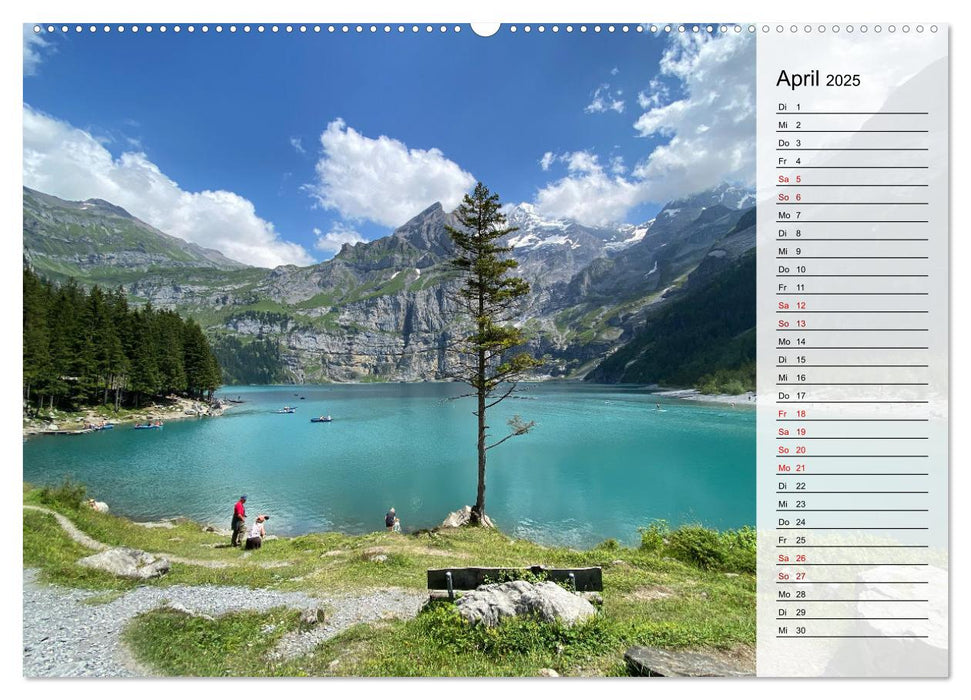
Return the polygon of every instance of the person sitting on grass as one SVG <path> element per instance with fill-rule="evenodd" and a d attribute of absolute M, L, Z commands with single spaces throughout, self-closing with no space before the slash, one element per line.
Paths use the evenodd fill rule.
<path fill-rule="evenodd" d="M 396 517 L 396 512 L 394 507 L 392 506 L 386 514 L 385 521 L 386 528 L 389 532 L 393 530 L 394 524 Z"/>
<path fill-rule="evenodd" d="M 270 516 L 261 514 L 257 516 L 256 520 L 251 528 L 245 544 L 245 550 L 260 549 L 262 545 L 262 540 L 266 537 L 264 523 Z"/>

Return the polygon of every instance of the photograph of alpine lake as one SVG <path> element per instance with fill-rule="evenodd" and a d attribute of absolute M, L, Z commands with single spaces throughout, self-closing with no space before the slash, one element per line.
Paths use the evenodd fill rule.
<path fill-rule="evenodd" d="M 630 24 L 608 34 L 575 25 L 505 26 L 488 38 L 463 25 L 350 27 L 319 25 L 101 25 L 76 32 L 32 23 L 23 29 L 23 675 L 27 677 L 559 677 L 750 676 L 755 674 L 755 39 L 733 25 L 683 33 Z"/>

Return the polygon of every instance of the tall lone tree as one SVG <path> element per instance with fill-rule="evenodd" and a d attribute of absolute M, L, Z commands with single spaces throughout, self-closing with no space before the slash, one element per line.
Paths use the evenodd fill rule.
<path fill-rule="evenodd" d="M 524 422 L 518 415 L 509 420 L 510 433 L 492 444 L 488 444 L 487 411 L 513 393 L 517 381 L 541 363 L 526 352 L 510 353 L 524 342 L 522 331 L 509 323 L 516 315 L 520 301 L 528 294 L 530 287 L 526 280 L 506 274 L 518 266 L 517 261 L 506 256 L 513 248 L 501 244 L 499 239 L 519 229 L 507 226 L 498 195 L 479 182 L 471 194 L 466 194 L 456 213 L 461 228 L 445 227 L 458 250 L 458 255 L 451 264 L 462 273 L 463 282 L 455 297 L 458 306 L 471 320 L 471 332 L 456 343 L 455 350 L 459 357 L 459 366 L 451 375 L 472 387 L 476 400 L 478 467 L 477 497 L 471 513 L 471 523 L 482 524 L 485 514 L 486 468 L 486 452 L 514 436 L 526 434 L 535 422 Z"/>

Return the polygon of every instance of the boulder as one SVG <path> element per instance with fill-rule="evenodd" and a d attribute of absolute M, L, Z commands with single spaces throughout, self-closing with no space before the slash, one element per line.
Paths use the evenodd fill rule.
<path fill-rule="evenodd" d="M 449 514 L 439 527 L 443 528 L 456 528 L 469 524 L 471 517 L 471 506 L 467 505 Z M 488 515 L 485 515 L 481 524 L 486 527 L 494 528 L 495 527 Z"/>
<path fill-rule="evenodd" d="M 78 560 L 78 565 L 103 570 L 117 576 L 138 579 L 146 579 L 160 577 L 169 571 L 170 563 L 165 559 L 140 550 L 121 547 L 106 550 Z"/>
<path fill-rule="evenodd" d="M 558 677 L 561 675 L 553 669 L 547 668 L 543 668 L 538 671 L 537 675 L 541 677 Z"/>
<path fill-rule="evenodd" d="M 630 674 L 636 676 L 659 677 L 734 677 L 755 675 L 752 671 L 708 653 L 691 651 L 678 651 L 649 647 L 637 646 L 629 649 L 624 656 Z"/>
<path fill-rule="evenodd" d="M 560 621 L 568 626 L 596 615 L 596 610 L 586 599 L 551 582 L 532 583 L 525 581 L 513 581 L 508 583 L 483 585 L 461 597 L 456 604 L 456 609 L 469 622 L 480 622 L 489 627 L 497 625 L 502 618 L 520 616 L 534 616 L 546 622 Z"/>

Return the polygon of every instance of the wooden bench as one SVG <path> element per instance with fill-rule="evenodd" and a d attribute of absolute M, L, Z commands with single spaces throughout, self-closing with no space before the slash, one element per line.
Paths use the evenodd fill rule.
<path fill-rule="evenodd" d="M 427 570 L 427 586 L 431 593 L 431 598 L 444 597 L 454 601 L 456 591 L 473 590 L 486 583 L 499 583 L 521 579 L 524 575 L 529 574 L 540 579 L 560 583 L 568 583 L 571 589 L 577 592 L 598 592 L 603 590 L 602 567 L 565 568 L 552 568 L 537 565 L 528 567 L 470 567 Z"/>

